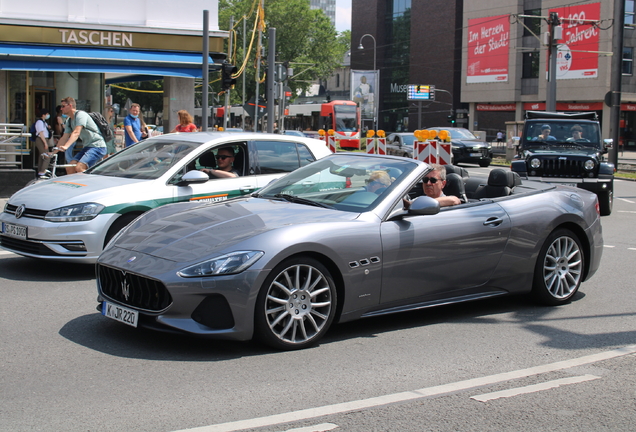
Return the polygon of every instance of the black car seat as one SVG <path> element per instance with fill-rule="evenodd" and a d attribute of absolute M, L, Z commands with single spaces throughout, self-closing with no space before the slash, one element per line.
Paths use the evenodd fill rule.
<path fill-rule="evenodd" d="M 474 199 L 493 198 L 507 196 L 510 194 L 515 182 L 514 176 L 507 174 L 513 174 L 512 172 L 508 172 L 503 169 L 493 169 L 488 176 L 487 185 L 480 185 L 474 193 Z"/>
<path fill-rule="evenodd" d="M 470 177 L 469 173 L 465 168 L 453 165 L 447 164 L 448 165 L 444 165 L 445 170 L 447 175 L 448 174 L 454 173 L 459 175 L 464 178 L 468 178 Z"/>
<path fill-rule="evenodd" d="M 467 202 L 463 178 L 459 174 L 451 173 L 446 175 L 446 183 L 443 189 L 443 193 L 448 196 L 455 196 L 459 198 L 463 203 Z"/>
<path fill-rule="evenodd" d="M 213 168 L 217 166 L 216 162 L 215 155 L 212 151 L 208 151 L 199 157 L 199 165 L 202 167 L 209 168 Z"/>
<path fill-rule="evenodd" d="M 239 146 L 237 151 L 236 152 L 234 161 L 233 166 L 236 170 L 238 172 L 239 176 L 241 176 L 245 175 L 245 154 L 243 146 Z"/>

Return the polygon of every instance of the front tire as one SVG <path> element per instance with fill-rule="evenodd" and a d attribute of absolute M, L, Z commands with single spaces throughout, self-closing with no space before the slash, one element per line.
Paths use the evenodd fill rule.
<path fill-rule="evenodd" d="M 613 190 L 609 189 L 611 190 L 605 191 L 607 192 L 598 193 L 598 197 L 600 210 L 600 216 L 608 216 L 611 214 L 613 206 Z"/>
<path fill-rule="evenodd" d="M 540 252 L 536 264 L 532 291 L 536 299 L 547 305 L 560 305 L 568 302 L 579 289 L 583 275 L 585 259 L 580 241 L 574 233 L 566 229 L 558 229 L 548 237 Z"/>
<path fill-rule="evenodd" d="M 255 335 L 258 340 L 277 349 L 290 350 L 302 349 L 313 345 L 321 339 L 330 326 L 336 313 L 337 299 L 335 284 L 327 268 L 315 259 L 307 257 L 297 257 L 285 261 L 277 266 L 266 279 L 257 297 L 255 316 Z"/>

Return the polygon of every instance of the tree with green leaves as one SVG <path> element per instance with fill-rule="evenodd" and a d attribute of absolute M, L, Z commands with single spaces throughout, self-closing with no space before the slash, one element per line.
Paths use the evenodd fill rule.
<path fill-rule="evenodd" d="M 340 64 L 344 54 L 350 47 L 350 32 L 342 32 L 348 34 L 348 42 L 345 35 L 339 36 L 336 30 L 322 10 L 309 8 L 309 0 L 265 0 L 263 17 L 265 26 L 262 30 L 262 44 L 265 54 L 260 60 L 261 64 L 260 80 L 264 79 L 267 63 L 267 28 L 276 28 L 276 61 L 287 63 L 294 71 L 294 75 L 289 77 L 288 84 L 294 94 L 299 89 L 306 90 L 314 80 L 328 78 Z M 246 67 L 243 72 L 246 78 L 246 99 L 248 100 L 255 95 L 256 79 L 256 59 L 258 36 L 254 24 L 257 19 L 257 8 L 261 0 L 219 0 L 219 29 L 229 29 L 230 17 L 234 17 L 234 33 L 236 37 L 233 42 L 233 51 L 230 55 L 230 60 L 240 68 L 247 56 Z M 232 102 L 240 103 L 241 91 L 232 91 Z M 249 52 L 243 53 L 243 38 L 248 48 L 253 35 L 255 40 Z M 211 82 L 220 90 L 219 77 L 212 77 Z M 264 94 L 266 86 L 265 80 L 259 89 L 259 93 Z M 236 88 L 241 89 L 242 77 L 238 77 Z M 243 34 L 243 19 L 246 19 L 246 34 Z"/>

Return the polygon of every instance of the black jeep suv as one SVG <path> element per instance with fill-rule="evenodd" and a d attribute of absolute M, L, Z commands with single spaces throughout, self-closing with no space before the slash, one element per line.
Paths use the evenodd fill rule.
<path fill-rule="evenodd" d="M 613 176 L 615 169 L 614 165 L 605 161 L 605 155 L 612 144 L 612 140 L 602 141 L 598 119 L 595 112 L 573 113 L 556 113 L 527 111 L 523 135 L 520 139 L 520 159 L 512 162 L 511 169 L 527 179 L 577 187 L 596 193 L 599 201 L 601 215 L 611 215 L 613 201 Z"/>

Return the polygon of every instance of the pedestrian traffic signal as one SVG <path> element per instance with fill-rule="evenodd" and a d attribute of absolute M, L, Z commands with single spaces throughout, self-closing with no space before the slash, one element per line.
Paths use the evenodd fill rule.
<path fill-rule="evenodd" d="M 222 87 L 225 91 L 231 88 L 236 84 L 236 79 L 232 77 L 237 71 L 237 67 L 231 64 L 227 63 L 223 63 L 222 68 Z"/>

